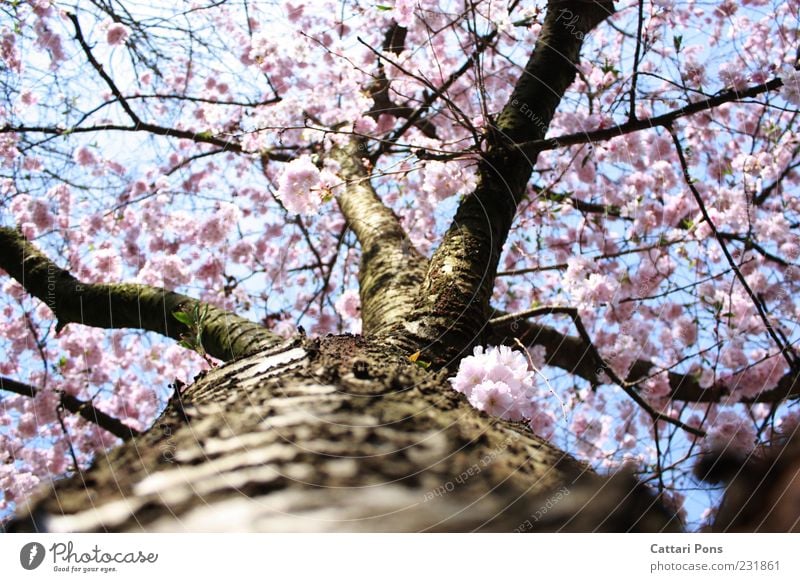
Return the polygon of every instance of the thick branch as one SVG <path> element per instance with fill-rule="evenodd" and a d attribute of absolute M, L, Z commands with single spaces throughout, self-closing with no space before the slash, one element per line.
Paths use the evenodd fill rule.
<path fill-rule="evenodd" d="M 338 204 L 361 245 L 361 261 L 359 277 L 363 330 L 365 334 L 377 333 L 385 330 L 406 318 L 423 277 L 426 260 L 413 246 L 394 212 L 381 201 L 369 181 L 369 173 L 362 160 L 366 152 L 363 142 L 352 140 L 348 146 L 334 150 L 331 155 L 340 165 L 340 175 L 347 183 L 337 197 Z"/>
<path fill-rule="evenodd" d="M 565 334 L 549 326 L 536 324 L 522 317 L 505 317 L 491 327 L 497 343 L 513 344 L 513 338 L 518 338 L 528 345 L 540 345 L 546 348 L 546 363 L 576 375 L 594 384 L 598 382 L 599 369 L 592 356 L 589 345 L 581 338 Z M 715 384 L 706 388 L 701 387 L 698 380 L 694 375 L 668 372 L 668 380 L 672 391 L 669 398 L 674 401 L 709 403 L 731 402 L 754 403 L 760 402 L 773 403 L 800 397 L 800 374 L 788 373 L 782 377 L 774 387 L 763 391 L 753 398 L 732 400 L 730 388 L 721 384 Z M 657 372 L 660 368 L 652 362 L 638 358 L 633 364 L 625 379 L 628 384 L 634 384 Z"/>
<path fill-rule="evenodd" d="M 431 260 L 412 319 L 405 327 L 406 336 L 401 342 L 430 352 L 427 358 L 442 366 L 454 361 L 482 335 L 489 317 L 489 302 L 501 252 L 533 168 L 536 152 L 518 145 L 524 142 L 540 140 L 544 136 L 557 106 L 574 77 L 584 36 L 613 12 L 613 3 L 609 1 L 551 0 L 541 32 L 531 56 L 509 100 L 497 121 L 497 133 L 478 169 L 479 181 L 475 191 L 465 198 L 459 207 L 452 225 Z"/>
<path fill-rule="evenodd" d="M 391 25 L 384 35 L 384 40 L 382 46 L 383 50 L 399 55 L 405 48 L 405 42 L 407 34 L 407 28 L 398 24 L 396 21 L 392 21 Z"/>
<path fill-rule="evenodd" d="M 86 420 L 93 423 L 121 439 L 126 441 L 138 436 L 139 432 L 123 423 L 118 419 L 111 416 L 94 407 L 90 402 L 84 401 L 64 392 L 58 392 L 60 404 L 65 409 L 80 416 Z M 36 397 L 40 392 L 38 388 L 4 377 L 0 377 L 0 390 L 6 391 L 32 398 Z"/>
<path fill-rule="evenodd" d="M 149 286 L 134 284 L 95 284 L 79 281 L 67 271 L 59 267 L 14 229 L 0 226 L 0 267 L 23 286 L 27 292 L 44 302 L 57 317 L 57 331 L 70 323 L 110 329 L 135 328 L 157 332 L 177 340 L 185 339 L 193 333 L 188 326 L 176 320 L 172 313 L 181 311 L 190 316 L 196 310 L 205 314 L 202 323 L 202 347 L 209 355 L 222 360 L 237 358 L 263 348 L 279 344 L 282 340 L 258 324 L 211 305 L 204 304 L 188 296 Z"/>

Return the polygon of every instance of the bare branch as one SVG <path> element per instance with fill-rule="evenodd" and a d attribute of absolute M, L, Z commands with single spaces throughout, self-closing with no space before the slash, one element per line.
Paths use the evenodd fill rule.
<path fill-rule="evenodd" d="M 38 133 L 55 136 L 65 136 L 81 133 L 93 133 L 109 131 L 140 132 L 173 138 L 190 140 L 196 143 L 204 143 L 220 147 L 221 151 L 246 154 L 257 155 L 263 159 L 283 162 L 290 161 L 296 157 L 294 154 L 283 154 L 272 151 L 249 151 L 245 149 L 231 137 L 196 132 L 161 126 L 149 123 L 141 123 L 133 126 L 114 124 L 99 124 L 91 126 L 78 126 L 70 128 L 64 128 L 52 126 L 44 126 L 22 125 L 14 126 L 8 125 L 0 127 L 0 134 L 9 133 L 21 134 L 26 133 Z"/>
<path fill-rule="evenodd" d="M 58 391 L 60 405 L 65 409 L 80 416 L 86 420 L 93 423 L 121 439 L 127 441 L 140 435 L 139 431 L 125 424 L 118 419 L 113 417 L 94 407 L 91 403 L 77 398 L 69 394 Z M 14 393 L 20 395 L 35 398 L 41 391 L 36 387 L 4 377 L 0 377 L 0 390 Z"/>
<path fill-rule="evenodd" d="M 369 93 L 373 100 L 373 107 L 366 114 L 377 120 L 383 114 L 387 114 L 395 117 L 402 118 L 407 120 L 414 116 L 413 126 L 418 128 L 425 136 L 433 139 L 437 138 L 436 127 L 431 121 L 420 116 L 415 109 L 407 105 L 399 105 L 393 102 L 390 95 L 390 82 L 387 78 L 382 64 L 380 64 L 378 74 L 376 78 L 368 88 Z"/>
<path fill-rule="evenodd" d="M 639 70 L 640 61 L 642 50 L 644 15 L 644 0 L 638 0 L 638 19 L 635 50 L 634 54 L 633 71 L 631 79 L 631 86 L 629 96 L 630 103 L 629 114 L 629 120 L 636 120 L 636 92 Z"/>
<path fill-rule="evenodd" d="M 92 52 L 85 39 L 77 17 L 71 13 L 66 13 L 67 18 L 72 22 L 75 30 L 75 37 L 91 65 L 100 76 L 109 88 L 111 92 L 134 124 L 138 125 L 142 123 L 139 117 L 132 109 L 113 80 L 104 69 L 102 65 L 97 61 Z"/>
<path fill-rule="evenodd" d="M 429 94 L 425 98 L 419 106 L 406 117 L 406 121 L 387 138 L 383 140 L 377 151 L 373 154 L 372 159 L 376 160 L 394 144 L 412 127 L 419 127 L 419 123 L 427 121 L 422 117 L 438 99 L 442 98 L 453 84 L 469 70 L 475 64 L 482 53 L 490 46 L 497 35 L 496 30 L 478 39 L 477 46 L 465 62 L 444 81 L 440 87 L 436 88 Z"/>

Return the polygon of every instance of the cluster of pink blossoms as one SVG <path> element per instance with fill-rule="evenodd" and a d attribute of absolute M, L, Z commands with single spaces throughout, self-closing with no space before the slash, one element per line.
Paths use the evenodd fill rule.
<path fill-rule="evenodd" d="M 314 196 L 312 190 L 319 186 L 320 178 L 320 171 L 313 163 L 309 156 L 302 156 L 287 164 L 279 180 L 277 195 L 288 210 L 295 214 L 312 214 L 319 205 L 319 198 Z"/>
<path fill-rule="evenodd" d="M 278 188 L 276 194 L 287 210 L 293 214 L 310 215 L 317 213 L 322 202 L 332 195 L 332 190 L 340 182 L 333 170 L 326 167 L 321 170 L 315 165 L 310 156 L 303 155 L 285 165 L 283 172 L 278 180 Z"/>
<path fill-rule="evenodd" d="M 130 29 L 126 26 L 122 24 L 113 22 L 109 19 L 104 22 L 103 26 L 106 30 L 106 40 L 109 45 L 115 46 L 124 44 L 130 35 Z"/>
<path fill-rule="evenodd" d="M 466 395 L 473 406 L 489 414 L 516 421 L 533 418 L 537 413 L 533 398 L 538 395 L 534 381 L 534 372 L 530 370 L 526 356 L 506 346 L 495 347 L 490 346 L 485 349 L 481 346 L 476 346 L 472 355 L 461 360 L 456 377 L 449 379 L 454 389 Z"/>
<path fill-rule="evenodd" d="M 476 177 L 472 168 L 453 162 L 446 163 L 438 161 L 428 161 L 424 167 L 424 180 L 422 184 L 422 189 L 433 201 L 440 202 L 456 194 L 466 194 L 474 189 L 476 182 Z"/>
<path fill-rule="evenodd" d="M 781 90 L 782 97 L 788 102 L 795 105 L 800 105 L 800 72 L 793 67 L 785 66 L 780 72 L 781 79 L 783 83 Z"/>
<path fill-rule="evenodd" d="M 343 319 L 348 326 L 347 330 L 352 333 L 361 333 L 361 327 L 360 308 L 361 310 L 360 298 L 358 290 L 351 289 L 344 292 L 335 303 L 335 308 L 337 312 Z"/>
<path fill-rule="evenodd" d="M 752 451 L 757 439 L 754 423 L 745 417 L 732 410 L 724 410 L 714 415 L 712 426 L 708 430 L 706 438 L 703 444 L 710 450 L 717 450 L 741 453 L 748 453 Z"/>

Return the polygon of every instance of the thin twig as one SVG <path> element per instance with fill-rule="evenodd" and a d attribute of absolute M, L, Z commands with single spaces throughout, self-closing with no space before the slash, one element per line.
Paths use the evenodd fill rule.
<path fill-rule="evenodd" d="M 60 403 L 56 408 L 56 412 L 57 418 L 65 438 L 73 463 L 74 471 L 80 472 L 80 466 L 70 436 L 63 419 L 62 414 L 63 407 Z"/>
<path fill-rule="evenodd" d="M 421 74 L 415 74 L 404 67 L 398 62 L 379 51 L 360 38 L 356 39 L 363 45 L 381 59 L 385 60 L 390 64 L 405 74 L 421 83 L 434 92 L 439 92 L 439 96 L 451 110 L 456 118 L 460 118 L 460 122 L 471 131 L 474 135 L 478 135 L 478 131 L 472 124 L 468 115 L 439 88 L 438 88 Z"/>
<path fill-rule="evenodd" d="M 126 440 L 139 436 L 139 431 L 126 425 L 119 420 L 98 409 L 89 402 L 79 399 L 74 396 L 62 391 L 55 391 L 59 398 L 59 405 L 70 412 L 79 415 L 86 420 L 93 423 L 121 439 Z M 14 393 L 23 396 L 34 398 L 42 392 L 39 388 L 4 377 L 0 377 L 0 390 Z"/>
<path fill-rule="evenodd" d="M 550 392 L 558 401 L 561 407 L 563 416 L 565 421 L 567 420 L 567 412 L 566 407 L 563 401 L 550 384 L 548 379 L 534 364 L 529 352 L 519 339 L 515 337 L 514 341 L 522 350 L 527 359 L 528 363 L 535 373 L 539 375 L 545 382 Z"/>
<path fill-rule="evenodd" d="M 77 16 L 71 13 L 66 13 L 67 18 L 72 22 L 75 30 L 75 37 L 93 68 L 99 74 L 106 84 L 123 109 L 130 118 L 134 124 L 139 125 L 143 122 L 133 110 L 111 77 L 106 72 L 103 67 L 95 58 L 83 35 Z"/>
<path fill-rule="evenodd" d="M 630 101 L 629 120 L 632 121 L 636 120 L 636 93 L 638 77 L 638 68 L 640 63 L 642 43 L 642 37 L 644 18 L 644 0 L 638 0 L 638 20 L 632 79 L 630 93 Z"/>

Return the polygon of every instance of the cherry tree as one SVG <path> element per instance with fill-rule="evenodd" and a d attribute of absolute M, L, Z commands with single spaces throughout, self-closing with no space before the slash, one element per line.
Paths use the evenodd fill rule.
<path fill-rule="evenodd" d="M 0 310 L 0 455 L 1 511 L 18 513 L 12 527 L 54 530 L 199 529 L 321 530 L 624 529 L 796 529 L 798 522 L 768 520 L 782 493 L 763 494 L 772 506 L 713 523 L 722 487 L 711 482 L 779 456 L 797 431 L 800 362 L 796 346 L 800 203 L 792 191 L 800 179 L 798 36 L 800 2 L 784 1 L 575 0 L 199 1 L 149 5 L 118 0 L 25 0 L 0 6 Z"/>

